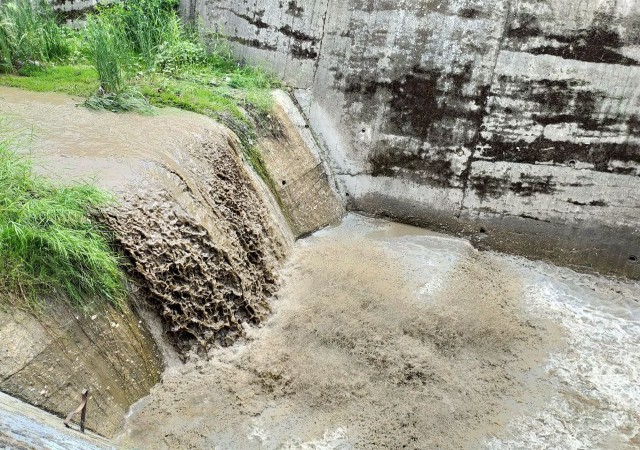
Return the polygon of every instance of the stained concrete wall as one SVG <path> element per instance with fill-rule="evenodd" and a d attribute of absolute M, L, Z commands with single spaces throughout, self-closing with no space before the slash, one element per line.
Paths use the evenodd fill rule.
<path fill-rule="evenodd" d="M 274 69 L 292 85 L 316 135 L 322 143 L 350 208 L 471 237 L 477 245 L 635 277 L 640 276 L 640 265 L 633 262 L 640 254 L 640 6 L 632 0 L 290 0 L 183 0 L 181 7 L 187 17 L 201 16 L 207 25 L 229 35 L 235 50 L 245 59 Z"/>
<path fill-rule="evenodd" d="M 326 226 L 339 222 L 345 211 L 344 205 L 337 191 L 336 181 L 331 175 L 331 170 L 326 167 L 320 155 L 321 151 L 314 138 L 305 119 L 290 96 L 277 89 L 272 93 L 275 101 L 271 117 L 272 126 L 270 132 L 264 134 L 258 142 L 258 146 L 262 154 L 266 168 L 273 180 L 273 190 L 279 202 L 279 207 L 285 216 L 293 234 L 297 238 L 310 234 Z"/>

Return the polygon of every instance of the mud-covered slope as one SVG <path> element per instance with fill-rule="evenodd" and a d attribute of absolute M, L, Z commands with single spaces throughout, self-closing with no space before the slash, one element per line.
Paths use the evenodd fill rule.
<path fill-rule="evenodd" d="M 145 291 L 149 304 L 160 313 L 167 333 L 181 350 L 186 351 L 196 342 L 202 348 L 214 343 L 230 344 L 243 333 L 243 325 L 260 323 L 268 309 L 267 301 L 277 286 L 276 271 L 291 238 L 288 228 L 268 191 L 253 172 L 243 164 L 237 138 L 230 130 L 206 117 L 175 110 L 163 110 L 153 117 L 92 112 L 75 106 L 70 98 L 55 94 L 35 94 L 3 88 L 0 92 L 7 101 L 6 113 L 15 124 L 33 127 L 36 138 L 35 153 L 39 163 L 48 166 L 47 173 L 66 180 L 93 177 L 95 182 L 117 194 L 117 204 L 103 212 L 104 218 L 131 262 L 131 273 Z"/>
<path fill-rule="evenodd" d="M 268 311 L 268 300 L 277 288 L 277 270 L 292 240 L 289 228 L 261 181 L 243 164 L 234 133 L 205 117 L 174 110 L 163 110 L 154 116 L 98 113 L 77 107 L 72 97 L 56 94 L 40 94 L 0 87 L 0 113 L 14 129 L 34 132 L 30 149 L 37 171 L 57 181 L 68 183 L 87 179 L 114 193 L 118 201 L 102 214 L 131 263 L 132 287 L 138 301 L 160 314 L 162 330 L 151 327 L 157 338 L 167 334 L 183 356 L 195 345 L 198 350 L 217 343 L 226 345 L 243 335 L 245 327 L 260 323 Z M 77 406 L 79 392 L 86 386 L 92 391 L 87 426 L 109 436 L 114 432 L 131 404 L 143 397 L 158 380 L 162 363 L 144 320 L 130 307 L 121 313 L 110 309 L 82 312 L 55 308 L 37 317 L 17 312 L 10 304 L 1 312 L 0 335 L 0 389 L 63 416 Z"/>
<path fill-rule="evenodd" d="M 115 232 L 121 246 L 134 264 L 134 271 L 144 283 L 149 301 L 159 312 L 174 343 L 185 352 L 196 342 L 202 350 L 215 343 L 229 345 L 244 333 L 244 325 L 259 325 L 269 311 L 268 300 L 274 293 L 277 286 L 278 261 L 283 255 L 281 237 L 276 235 L 261 197 L 237 154 L 235 138 L 228 132 L 216 130 L 218 134 L 211 134 L 209 139 L 200 140 L 187 147 L 176 172 L 161 169 L 156 182 L 125 196 L 121 205 L 105 213 L 106 221 Z"/>

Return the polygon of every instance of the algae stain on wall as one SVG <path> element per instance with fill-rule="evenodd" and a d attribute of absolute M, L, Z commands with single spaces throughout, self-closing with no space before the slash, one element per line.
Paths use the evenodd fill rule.
<path fill-rule="evenodd" d="M 235 41 L 234 48 L 245 59 L 271 67 L 297 88 L 296 94 L 316 135 L 324 142 L 327 155 L 352 209 L 359 209 L 475 238 L 480 227 L 490 230 L 484 245 L 537 257 L 557 256 L 559 262 L 640 277 L 638 265 L 630 264 L 630 257 L 638 254 L 640 207 L 640 138 L 637 125 L 640 112 L 640 6 L 628 2 L 570 1 L 411 1 L 398 3 L 336 0 L 287 2 L 259 0 L 251 5 L 227 0 L 209 2 L 184 0 L 182 9 L 203 17 L 206 25 L 224 30 Z"/>

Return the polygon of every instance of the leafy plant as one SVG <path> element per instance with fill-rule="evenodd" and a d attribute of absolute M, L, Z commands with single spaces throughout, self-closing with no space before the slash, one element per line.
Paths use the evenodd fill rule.
<path fill-rule="evenodd" d="M 182 69 L 189 67 L 200 66 L 204 64 L 207 58 L 206 50 L 201 44 L 188 41 L 179 41 L 177 42 L 161 44 L 155 62 L 157 69 L 167 75 L 175 75 Z"/>

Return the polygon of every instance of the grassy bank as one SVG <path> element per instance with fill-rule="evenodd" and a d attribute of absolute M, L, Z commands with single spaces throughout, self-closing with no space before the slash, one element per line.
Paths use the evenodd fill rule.
<path fill-rule="evenodd" d="M 43 294 L 50 298 L 53 294 L 68 299 L 78 306 L 83 307 L 96 300 L 105 299 L 115 305 L 119 305 L 124 296 L 123 278 L 118 257 L 109 244 L 109 235 L 91 218 L 92 211 L 109 203 L 112 199 L 109 195 L 89 185 L 78 185 L 70 187 L 57 186 L 34 174 L 30 161 L 14 152 L 8 142 L 0 142 L 0 240 L 0 288 L 16 293 L 29 305 L 37 304 Z"/>
<path fill-rule="evenodd" d="M 207 115 L 226 124 L 238 134 L 246 159 L 268 184 L 272 184 L 255 144 L 257 136 L 256 124 L 264 120 L 272 106 L 271 90 L 279 85 L 278 80 L 261 69 L 240 64 L 234 59 L 224 38 L 183 24 L 176 12 L 177 3 L 173 0 L 129 0 L 124 3 L 100 7 L 87 18 L 86 25 L 76 30 L 60 22 L 50 7 L 25 0 L 12 0 L 0 5 L 0 84 L 38 91 L 56 91 L 87 98 L 84 106 L 116 112 L 133 111 L 151 115 L 156 107 L 171 106 Z"/>

